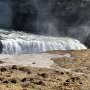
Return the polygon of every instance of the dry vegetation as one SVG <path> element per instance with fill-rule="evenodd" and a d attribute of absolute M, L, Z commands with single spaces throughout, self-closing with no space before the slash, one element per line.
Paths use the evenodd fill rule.
<path fill-rule="evenodd" d="M 79 51 L 57 51 L 47 52 L 49 53 L 58 54 L 62 55 L 66 53 L 69 54 L 71 54 L 71 57 L 56 58 L 52 58 L 53 61 L 54 59 L 55 64 L 51 67 L 53 68 L 37 68 L 26 66 L 28 67 L 23 67 L 14 65 L 12 66 L 8 66 L 0 67 L 0 90 L 90 90 L 90 50 L 83 50 Z"/>

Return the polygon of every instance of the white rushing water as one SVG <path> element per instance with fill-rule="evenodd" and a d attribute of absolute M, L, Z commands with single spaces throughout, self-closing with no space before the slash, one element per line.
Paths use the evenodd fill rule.
<path fill-rule="evenodd" d="M 6 31 L 1 29 L 0 31 L 0 35 L 2 38 L 1 43 L 2 41 L 3 47 L 3 52 L 1 53 L 6 54 L 26 54 L 33 53 L 37 53 L 53 50 L 76 50 L 87 49 L 83 44 L 78 41 L 78 40 L 66 37 L 59 37 L 43 36 L 37 35 L 25 33 L 23 32 L 10 31 Z"/>

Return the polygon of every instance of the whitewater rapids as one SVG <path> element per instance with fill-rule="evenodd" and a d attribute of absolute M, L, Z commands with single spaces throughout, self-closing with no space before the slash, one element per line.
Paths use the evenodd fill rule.
<path fill-rule="evenodd" d="M 53 50 L 76 50 L 87 49 L 83 44 L 78 41 L 78 40 L 66 37 L 59 37 L 43 36 L 37 35 L 25 33 L 24 32 L 8 31 L 1 29 L 0 31 L 0 35 L 2 39 L 1 40 L 3 46 L 2 53 L 5 54 L 24 54 L 37 53 Z"/>

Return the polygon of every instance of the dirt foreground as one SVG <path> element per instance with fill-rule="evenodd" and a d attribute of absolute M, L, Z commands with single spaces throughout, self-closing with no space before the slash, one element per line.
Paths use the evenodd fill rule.
<path fill-rule="evenodd" d="M 79 51 L 52 51 L 45 53 L 39 54 L 35 54 L 27 55 L 29 54 L 23 55 L 0 55 L 0 90 L 90 90 L 90 50 L 83 50 Z"/>

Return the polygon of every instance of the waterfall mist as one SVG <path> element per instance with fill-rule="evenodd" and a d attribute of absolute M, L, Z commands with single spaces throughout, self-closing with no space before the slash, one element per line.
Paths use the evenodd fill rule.
<path fill-rule="evenodd" d="M 88 0 L 1 0 L 0 3 L 0 27 L 5 28 L 17 30 L 31 33 L 36 34 L 50 36 L 67 37 L 71 37 L 79 40 L 83 43 L 89 47 L 90 47 L 90 43 L 89 45 L 90 39 L 89 40 L 90 34 L 90 1 Z"/>

